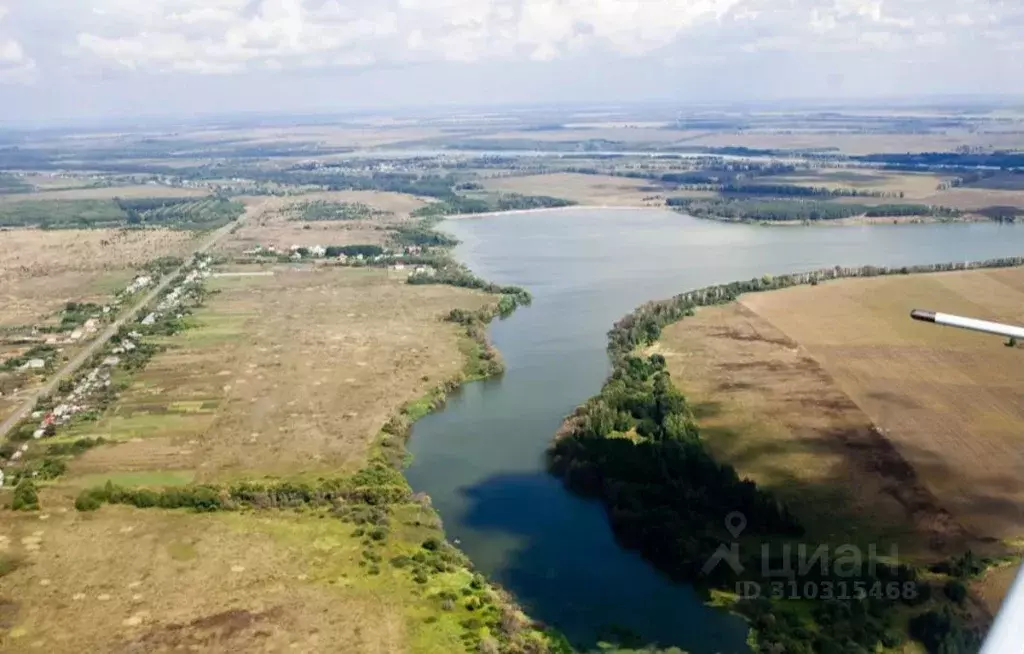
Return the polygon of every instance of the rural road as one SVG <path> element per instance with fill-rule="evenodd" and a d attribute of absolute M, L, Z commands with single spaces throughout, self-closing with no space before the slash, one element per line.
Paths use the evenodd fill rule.
<path fill-rule="evenodd" d="M 162 278 L 158 284 L 121 315 L 57 372 L 40 388 L 27 397 L 16 411 L 0 424 L 0 440 L 5 439 L 14 426 L 31 413 L 39 397 L 53 393 L 61 380 L 73 375 L 90 357 L 100 350 L 119 329 L 168 287 L 172 280 L 186 268 L 187 263 Z M 195 254 L 205 254 L 236 226 L 240 224 L 252 214 L 261 210 L 265 203 L 247 207 L 246 212 L 236 220 L 215 231 L 195 250 Z"/>

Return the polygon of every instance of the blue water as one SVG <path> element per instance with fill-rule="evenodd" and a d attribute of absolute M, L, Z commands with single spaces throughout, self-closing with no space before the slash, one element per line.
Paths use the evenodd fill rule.
<path fill-rule="evenodd" d="M 565 415 L 599 390 L 610 369 L 605 350 L 607 332 L 615 321 L 643 302 L 711 284 L 838 265 L 897 265 L 983 259 L 1024 254 L 1024 226 L 985 223 L 843 227 L 767 227 L 713 223 L 658 210 L 580 210 L 511 214 L 445 222 L 445 228 L 463 241 L 455 254 L 486 280 L 525 286 L 535 297 L 532 305 L 493 325 L 491 334 L 508 367 L 503 377 L 468 385 L 452 397 L 445 409 L 416 423 L 410 445 L 414 460 L 407 474 L 415 490 L 429 493 L 443 520 L 449 539 L 457 539 L 476 567 L 512 592 L 531 616 L 564 631 L 575 643 L 592 647 L 609 626 L 625 627 L 647 644 L 679 647 L 695 654 L 745 651 L 746 626 L 739 618 L 704 606 L 690 587 L 671 583 L 636 555 L 616 545 L 601 505 L 572 496 L 545 471 L 543 453 Z"/>

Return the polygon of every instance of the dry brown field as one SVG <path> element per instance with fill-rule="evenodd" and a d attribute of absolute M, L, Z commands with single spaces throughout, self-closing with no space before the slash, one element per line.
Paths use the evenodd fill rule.
<path fill-rule="evenodd" d="M 330 516 L 278 512 L 201 514 L 111 506 L 87 515 L 68 508 L 70 501 L 55 490 L 42 494 L 42 514 L 0 513 L 0 561 L 17 566 L 3 576 L 0 588 L 0 651 L 14 653 L 40 651 L 67 654 L 86 652 L 363 652 L 377 654 L 446 654 L 461 650 L 459 620 L 467 618 L 468 611 L 439 612 L 438 589 L 466 587 L 471 575 L 463 570 L 437 575 L 426 589 L 411 580 L 409 573 L 384 563 L 376 576 L 367 575 L 359 538 L 352 535 L 353 526 Z M 390 543 L 382 553 L 387 558 L 414 551 L 421 539 L 437 531 L 402 526 L 411 541 Z"/>
<path fill-rule="evenodd" d="M 612 206 L 664 206 L 664 192 L 642 190 L 650 184 L 642 180 L 611 176 L 590 175 L 571 173 L 556 173 L 554 174 L 505 177 L 485 180 L 482 183 L 487 190 L 536 195 L 547 195 L 571 200 L 583 205 Z M 659 200 L 644 200 L 658 195 Z"/>
<path fill-rule="evenodd" d="M 458 327 L 440 320 L 452 307 L 478 308 L 493 300 L 481 293 L 444 286 L 409 286 L 403 274 L 385 270 L 320 267 L 315 269 L 278 266 L 272 276 L 230 276 L 211 279 L 208 286 L 217 292 L 197 316 L 199 326 L 169 340 L 170 350 L 153 361 L 135 380 L 114 412 L 74 433 L 117 440 L 120 444 L 91 451 L 73 463 L 69 479 L 115 471 L 139 472 L 177 470 L 203 480 L 231 477 L 242 473 L 279 474 L 354 471 L 364 464 L 369 447 L 382 425 L 404 404 L 459 373 L 463 364 Z"/>
<path fill-rule="evenodd" d="M 923 202 L 962 209 L 967 211 L 981 209 L 993 206 L 1011 206 L 1024 209 L 1024 191 L 977 188 L 954 188 L 942 191 L 938 191 L 931 195 L 922 198 Z"/>
<path fill-rule="evenodd" d="M 205 197 L 210 195 L 210 191 L 206 189 L 190 188 L 182 188 L 159 185 L 135 185 L 133 186 L 117 186 L 90 188 L 81 188 L 39 191 L 34 193 L 24 193 L 0 195 L 0 203 L 13 203 L 25 201 L 64 200 L 83 200 L 90 199 L 97 200 L 119 198 L 166 198 L 189 197 Z"/>
<path fill-rule="evenodd" d="M 894 172 L 870 169 L 852 169 L 821 169 L 813 171 L 803 171 L 798 174 L 772 177 L 771 182 L 794 184 L 802 186 L 821 187 L 832 189 L 852 189 L 860 191 L 876 191 L 892 193 L 904 192 L 903 202 L 927 198 L 936 195 L 940 184 L 950 178 L 930 173 L 916 173 Z M 871 199 L 883 202 L 892 202 L 900 200 L 889 198 L 879 199 L 867 197 L 848 198 L 849 202 L 870 204 Z"/>
<path fill-rule="evenodd" d="M 194 328 L 163 340 L 167 348 L 136 374 L 107 416 L 61 435 L 64 440 L 100 435 L 115 440 L 72 461 L 67 475 L 41 492 L 42 513 L 21 515 L 0 511 L 0 651 L 105 652 L 331 652 L 447 654 L 463 650 L 461 621 L 473 615 L 458 603 L 452 611 L 440 611 L 439 591 L 465 589 L 472 577 L 465 568 L 433 575 L 425 586 L 412 581 L 410 572 L 388 564 L 391 557 L 415 553 L 425 538 L 440 536 L 434 515 L 417 504 L 396 508 L 378 575 L 368 574 L 361 542 L 352 525 L 318 513 L 268 511 L 206 514 L 109 506 L 86 514 L 71 508 L 78 490 L 106 482 L 156 487 L 277 475 L 309 477 L 350 473 L 364 465 L 382 425 L 403 406 L 462 371 L 464 334 L 441 318 L 452 308 L 476 309 L 494 300 L 479 292 L 444 286 L 411 286 L 395 273 L 376 269 L 231 266 L 231 272 L 274 272 L 263 276 L 220 275 L 207 281 L 213 293 L 194 317 Z M 2 569 L 16 561 L 13 573 Z"/>
<path fill-rule="evenodd" d="M 735 304 L 699 310 L 697 316 L 668 327 L 658 348 L 667 356 L 674 379 L 695 404 L 712 451 L 792 502 L 811 528 L 890 537 L 916 553 L 948 554 L 968 545 L 981 549 L 1024 536 L 1024 483 L 1018 473 L 1024 463 L 1023 350 L 1004 347 L 998 338 L 911 321 L 907 312 L 916 307 L 1019 323 L 1024 322 L 1024 268 L 849 280 L 746 295 Z"/>
<path fill-rule="evenodd" d="M 141 265 L 161 256 L 186 254 L 197 245 L 196 233 L 179 230 L 127 230 L 105 229 L 81 230 L 45 230 L 19 228 L 0 230 L 0 305 L 5 309 L 0 315 L 0 326 L 23 325 L 37 320 L 55 311 L 67 301 L 95 301 L 106 298 L 128 283 Z"/>
<path fill-rule="evenodd" d="M 243 226 L 229 235 L 217 246 L 220 251 L 238 253 L 259 245 L 286 249 L 292 246 L 372 244 L 384 244 L 389 238 L 388 226 L 409 222 L 411 212 L 427 204 L 426 200 L 404 194 L 370 191 L 341 191 L 337 192 L 320 192 L 282 198 L 252 198 L 251 202 L 265 202 L 262 213 L 247 220 Z M 308 221 L 293 220 L 296 214 L 295 206 L 306 201 L 319 201 L 361 203 L 393 215 L 368 220 Z"/>

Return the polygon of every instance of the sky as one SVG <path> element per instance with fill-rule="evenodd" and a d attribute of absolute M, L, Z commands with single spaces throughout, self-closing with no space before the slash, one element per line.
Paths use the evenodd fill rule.
<path fill-rule="evenodd" d="M 0 0 L 0 121 L 8 123 L 142 116 L 189 116 L 243 112 L 338 112 L 375 108 L 516 103 L 598 103 L 655 100 L 705 104 L 826 99 L 846 100 L 943 95 L 1024 96 L 1024 3 L 1020 0 Z"/>

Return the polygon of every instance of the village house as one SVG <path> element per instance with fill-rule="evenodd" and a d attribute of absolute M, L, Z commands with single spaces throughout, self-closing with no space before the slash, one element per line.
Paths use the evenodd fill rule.
<path fill-rule="evenodd" d="M 36 370 L 45 368 L 46 364 L 45 360 L 41 359 L 31 359 L 21 366 L 21 370 Z"/>
<path fill-rule="evenodd" d="M 129 286 L 125 290 L 125 294 L 133 294 L 148 286 L 152 281 L 151 276 L 143 275 L 135 278 Z"/>

